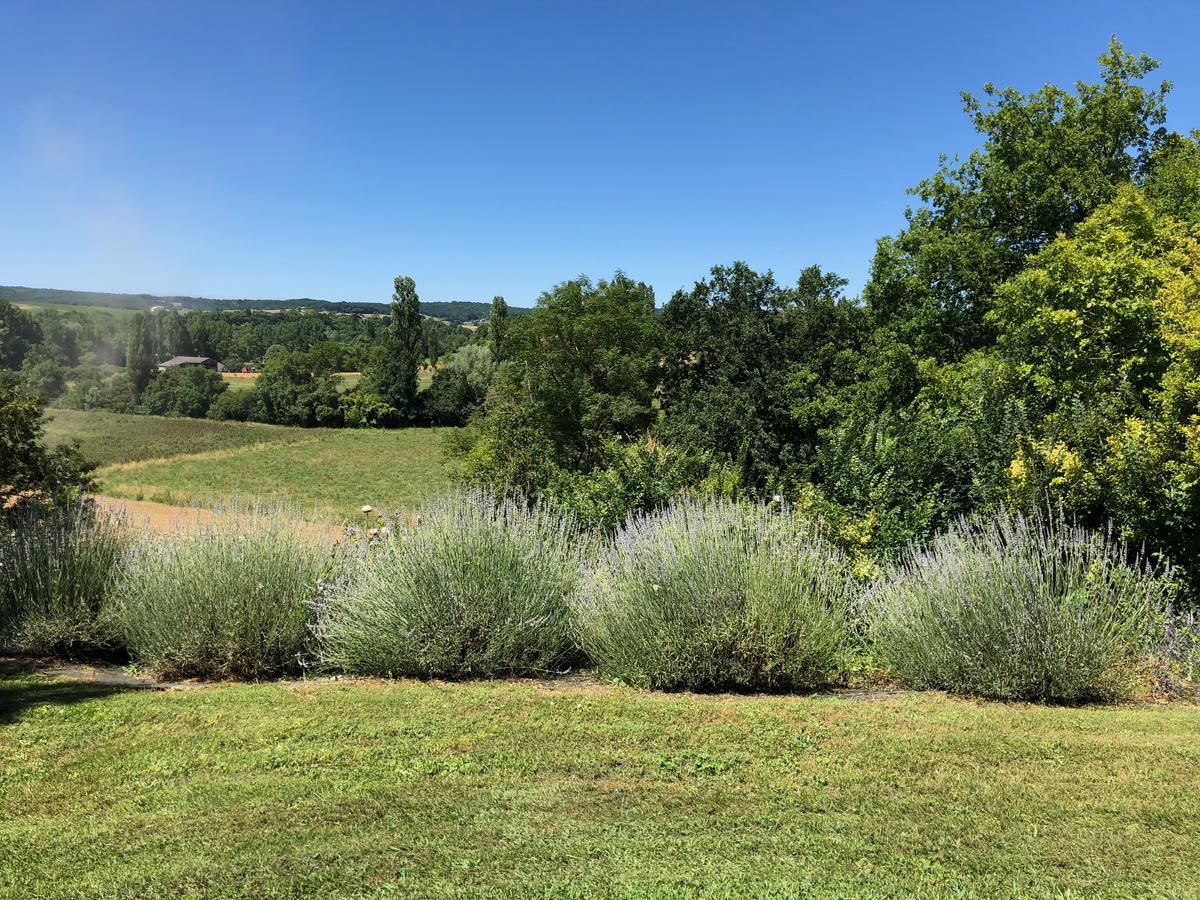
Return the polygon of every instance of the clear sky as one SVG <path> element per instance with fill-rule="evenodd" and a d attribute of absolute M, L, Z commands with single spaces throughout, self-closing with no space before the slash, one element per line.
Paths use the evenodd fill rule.
<path fill-rule="evenodd" d="M 0 284 L 226 297 L 384 300 L 396 273 L 412 274 L 426 300 L 506 298 L 528 306 L 542 289 L 582 273 L 598 279 L 620 269 L 655 286 L 660 303 L 719 263 L 743 259 L 788 281 L 814 261 L 863 284 L 876 238 L 901 226 L 906 188 L 934 170 L 939 152 L 965 153 L 975 142 L 957 95 L 989 80 L 1023 89 L 1096 77 L 1095 58 L 1112 34 L 1163 61 L 1159 76 L 1174 81 L 1170 126 L 1182 130 L 1200 126 L 1200 2 L 815 3 L 499 2 L 95 2 L 0 0 Z"/>

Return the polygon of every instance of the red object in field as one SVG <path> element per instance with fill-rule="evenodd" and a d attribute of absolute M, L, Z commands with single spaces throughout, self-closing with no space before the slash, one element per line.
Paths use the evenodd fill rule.
<path fill-rule="evenodd" d="M 241 370 L 241 374 L 249 374 L 249 370 L 247 366 L 243 366 Z"/>

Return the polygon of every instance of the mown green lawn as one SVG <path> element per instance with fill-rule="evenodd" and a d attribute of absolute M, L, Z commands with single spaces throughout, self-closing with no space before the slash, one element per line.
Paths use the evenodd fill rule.
<path fill-rule="evenodd" d="M 924 693 L 869 699 L 663 695 L 618 688 L 495 682 L 466 684 L 353 682 L 214 686 L 165 692 L 122 691 L 24 675 L 0 680 L 0 892 L 6 896 L 911 896 L 1195 896 L 1200 887 L 1200 709 L 1194 705 L 1065 709 L 970 702 Z"/>
<path fill-rule="evenodd" d="M 196 505 L 236 496 L 293 505 L 303 515 L 345 521 L 366 503 L 382 510 L 397 510 L 426 500 L 449 486 L 450 476 L 443 454 L 443 439 L 450 428 L 393 430 L 303 429 L 245 423 L 55 410 L 46 430 L 52 444 L 79 439 L 84 455 L 102 465 L 96 473 L 102 494 L 123 499 L 144 500 L 180 505 Z"/>

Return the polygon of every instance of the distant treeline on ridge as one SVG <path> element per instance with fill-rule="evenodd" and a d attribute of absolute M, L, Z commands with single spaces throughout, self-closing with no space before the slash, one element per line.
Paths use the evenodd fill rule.
<path fill-rule="evenodd" d="M 312 309 L 328 312 L 364 315 L 389 313 L 389 303 L 317 300 L 312 298 L 296 298 L 281 300 L 259 299 L 221 299 L 180 296 L 112 293 L 15 286 L 0 286 L 0 298 L 18 304 L 50 304 L 143 310 L 159 305 L 166 306 L 180 305 L 185 310 L 250 310 L 261 309 L 284 310 Z M 462 301 L 421 301 L 421 314 L 459 324 L 487 319 L 491 302 Z M 519 315 L 527 310 L 510 306 L 510 314 Z"/>

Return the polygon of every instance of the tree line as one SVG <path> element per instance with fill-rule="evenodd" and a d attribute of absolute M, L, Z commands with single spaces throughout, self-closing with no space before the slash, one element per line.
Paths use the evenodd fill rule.
<path fill-rule="evenodd" d="M 1115 526 L 1125 538 L 1172 557 L 1184 577 L 1200 563 L 1200 138 L 1166 129 L 1168 83 L 1148 84 L 1157 62 L 1126 51 L 1115 39 L 1100 59 L 1100 80 L 1070 90 L 1049 85 L 1029 94 L 988 85 L 981 96 L 964 94 L 964 109 L 983 140 L 965 160 L 946 160 L 914 189 L 904 229 L 879 241 L 862 297 L 845 296 L 845 279 L 812 265 L 791 285 L 739 262 L 718 267 L 657 309 L 651 287 L 625 275 L 564 282 L 543 294 L 532 314 L 513 323 L 483 413 L 455 441 L 464 476 L 479 484 L 504 485 L 569 506 L 589 522 L 612 529 L 632 510 L 657 506 L 682 492 L 782 500 L 824 515 L 849 547 L 884 551 L 941 528 L 957 516 L 989 508 L 1055 505 L 1084 523 Z"/>
<path fill-rule="evenodd" d="M 477 351 L 458 353 L 470 344 L 486 344 L 489 326 L 464 326 L 429 316 L 416 296 L 416 314 L 404 326 L 412 335 L 402 360 L 391 358 L 397 346 L 395 317 L 304 311 L 141 311 L 119 318 L 100 310 L 21 309 L 0 299 L 0 363 L 43 401 L 70 408 L 165 415 L 237 419 L 307 426 L 434 424 L 461 424 L 471 413 L 479 391 L 477 371 L 490 360 Z M 214 371 L 191 369 L 157 371 L 160 363 L 177 355 L 211 357 L 235 372 L 247 369 L 262 376 L 251 391 L 231 392 Z M 438 371 L 437 390 L 429 394 L 429 408 L 396 393 L 397 366 L 411 368 L 414 382 L 418 366 Z M 336 377 L 339 372 L 362 372 L 366 376 L 360 388 L 345 392 Z M 468 381 L 476 391 L 462 390 Z"/>

